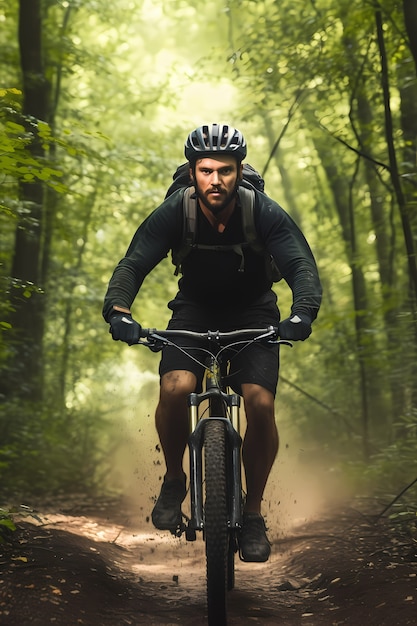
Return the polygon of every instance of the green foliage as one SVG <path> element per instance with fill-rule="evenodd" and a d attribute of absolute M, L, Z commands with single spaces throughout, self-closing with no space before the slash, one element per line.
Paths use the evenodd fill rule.
<path fill-rule="evenodd" d="M 22 504 L 18 506 L 10 506 L 5 508 L 0 507 L 0 543 L 9 540 L 10 536 L 16 529 L 15 518 L 19 516 L 19 519 L 32 518 L 39 522 L 43 521 L 32 508 Z"/>
<path fill-rule="evenodd" d="M 9 538 L 10 534 L 16 530 L 16 527 L 11 516 L 10 511 L 6 510 L 7 509 L 0 508 L 0 543 L 3 543 Z"/>
<path fill-rule="evenodd" d="M 377 486 L 380 490 L 385 489 L 390 493 L 394 493 L 410 481 L 413 477 L 417 476 L 417 464 L 415 456 L 415 452 L 417 443 L 417 436 L 415 435 L 404 440 L 399 440 L 372 456 L 370 464 L 363 468 L 362 485 L 368 488 Z M 415 491 L 407 495 L 413 500 L 415 500 Z"/>
<path fill-rule="evenodd" d="M 42 140 L 44 148 L 48 147 L 52 141 L 51 130 L 46 123 L 27 116 L 23 116 L 16 106 L 17 100 L 23 94 L 18 89 L 0 89 L 0 143 L 1 147 L 0 160 L 1 171 L 6 178 L 28 183 L 38 180 L 42 180 L 61 192 L 66 189 L 57 180 L 63 175 L 60 170 L 47 164 L 43 159 L 35 158 L 27 149 L 32 143 L 36 134 Z M 7 214 L 8 208 L 2 204 L 1 207 Z"/>
<path fill-rule="evenodd" d="M 64 491 L 94 490 L 97 486 L 97 467 L 103 460 L 105 453 L 101 446 L 102 441 L 101 432 L 106 429 L 106 420 L 99 416 L 93 416 L 81 410 L 74 412 L 70 410 L 58 411 L 44 403 L 41 407 L 16 400 L 3 404 L 0 425 L 2 436 L 2 445 L 0 452 L 1 491 L 4 496 L 33 496 Z"/>
<path fill-rule="evenodd" d="M 45 76 L 50 86 L 47 121 L 23 115 L 15 5 L 0 9 L 4 31 L 2 72 L 4 88 L 0 90 L 0 165 L 2 173 L 0 199 L 0 363 L 7 372 L 14 358 L 23 361 L 27 353 L 23 337 L 14 335 L 10 321 L 17 301 L 28 323 L 34 298 L 42 291 L 45 312 L 41 343 L 44 403 L 37 404 L 1 397 L 0 453 L 2 484 L 12 491 L 40 493 L 96 487 L 109 465 L 109 451 L 118 446 L 115 391 L 119 385 L 135 402 L 137 379 L 131 380 L 125 370 L 157 371 L 157 358 L 110 341 L 101 313 L 102 300 L 113 268 L 124 253 L 138 224 L 162 201 L 175 167 L 183 161 L 183 140 L 190 128 L 214 117 L 240 126 L 248 139 L 249 161 L 261 171 L 266 167 L 267 192 L 284 206 L 302 227 L 317 258 L 325 291 L 324 303 L 311 339 L 282 356 L 282 374 L 292 385 L 281 383 L 276 404 L 306 439 L 313 454 L 326 451 L 330 462 L 355 460 L 355 472 L 371 487 L 381 478 L 394 489 L 415 469 L 412 456 L 416 420 L 416 331 L 399 216 L 389 174 L 379 52 L 375 38 L 374 4 L 359 2 L 229 0 L 226 6 L 213 2 L 119 0 L 115 3 L 84 1 L 45 4 L 42 23 Z M 416 201 L 411 163 L 415 154 L 416 84 L 403 27 L 400 3 L 384 0 L 381 7 L 390 62 L 389 73 L 396 148 L 403 173 L 401 181 L 413 215 Z M 168 318 L 167 302 L 176 292 L 177 284 L 168 258 L 147 277 L 133 310 L 143 325 L 163 326 Z M 29 248 L 34 233 L 39 235 L 39 281 L 11 274 L 15 264 L 16 236 L 24 230 Z M 43 197 L 39 215 L 21 192 L 22 184 L 41 186 Z M 283 316 L 290 311 L 291 295 L 284 282 L 276 286 Z M 366 437 L 372 453 L 369 466 L 360 463 Z M 43 156 L 33 154 L 33 141 L 39 142 Z M 19 381 L 20 392 L 28 381 Z"/>
<path fill-rule="evenodd" d="M 417 478 L 417 465 L 415 454 L 417 443 L 417 434 L 414 428 L 414 433 L 408 435 L 405 439 L 401 438 L 387 447 L 372 455 L 368 463 L 351 461 L 342 467 L 345 477 L 349 480 L 353 492 L 358 495 L 366 495 L 373 494 L 379 498 L 382 504 L 379 513 L 385 515 L 407 527 L 415 535 L 417 527 L 416 522 L 417 511 L 416 500 Z"/>

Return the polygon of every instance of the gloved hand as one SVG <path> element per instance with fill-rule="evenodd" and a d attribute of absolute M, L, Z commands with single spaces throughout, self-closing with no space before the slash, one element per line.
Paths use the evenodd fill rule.
<path fill-rule="evenodd" d="M 110 327 L 109 331 L 112 335 L 113 339 L 123 341 L 130 345 L 138 343 L 141 330 L 141 325 L 133 319 L 131 315 L 126 313 L 115 313 L 109 318 Z"/>
<path fill-rule="evenodd" d="M 299 340 L 303 341 L 309 337 L 312 331 L 310 318 L 306 315 L 302 314 L 296 314 L 279 323 L 279 337 L 282 339 L 295 341 Z"/>

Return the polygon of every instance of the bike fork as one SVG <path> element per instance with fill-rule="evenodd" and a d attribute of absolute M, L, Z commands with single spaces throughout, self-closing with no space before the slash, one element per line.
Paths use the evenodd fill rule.
<path fill-rule="evenodd" d="M 240 435 L 228 418 L 220 417 L 207 417 L 198 421 L 197 410 L 200 403 L 206 398 L 206 394 L 191 394 L 189 400 L 192 432 L 189 438 L 190 472 L 191 515 L 188 527 L 191 531 L 189 535 L 189 540 L 194 540 L 193 531 L 204 529 L 203 501 L 202 452 L 204 437 L 204 430 L 207 420 L 215 419 L 224 423 L 231 460 L 230 466 L 229 523 L 231 529 L 235 530 L 241 527 L 242 520 L 241 501 L 241 448 L 242 440 Z M 229 396 L 232 408 L 232 413 L 238 414 L 240 399 L 237 395 Z"/>

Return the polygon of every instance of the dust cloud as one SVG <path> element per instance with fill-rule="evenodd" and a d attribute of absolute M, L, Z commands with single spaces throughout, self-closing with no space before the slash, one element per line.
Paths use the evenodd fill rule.
<path fill-rule="evenodd" d="M 119 399 L 123 409 L 118 415 L 118 435 L 120 442 L 111 460 L 111 470 L 107 485 L 127 499 L 132 523 L 139 527 L 147 527 L 150 532 L 153 528 L 149 517 L 165 471 L 163 456 L 154 424 L 154 414 L 159 394 L 159 380 L 156 373 L 131 371 L 130 387 L 128 391 L 119 389 L 114 392 L 124 396 Z M 347 492 L 324 458 L 319 462 L 308 459 L 308 442 L 304 442 L 286 415 L 289 411 L 277 401 L 277 419 L 280 436 L 280 449 L 266 488 L 262 511 L 266 519 L 271 541 L 282 539 L 296 527 L 316 518 L 331 507 L 337 507 L 341 499 L 347 498 Z M 187 472 L 188 454 L 186 450 L 183 466 Z M 242 434 L 245 428 L 245 419 L 242 415 Z"/>
<path fill-rule="evenodd" d="M 130 389 L 126 391 L 120 399 L 120 404 L 123 408 L 118 415 L 118 445 L 111 459 L 111 470 L 108 476 L 107 485 L 109 489 L 121 494 L 128 503 L 136 524 L 140 526 L 149 523 L 149 517 L 165 471 L 163 457 L 154 423 L 154 415 L 159 393 L 159 379 L 156 373 L 132 371 L 131 376 Z M 115 394 L 120 396 L 120 389 L 116 389 Z"/>

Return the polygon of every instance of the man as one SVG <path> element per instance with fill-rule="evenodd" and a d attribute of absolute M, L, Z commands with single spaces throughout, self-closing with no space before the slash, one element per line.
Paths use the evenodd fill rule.
<path fill-rule="evenodd" d="M 246 142 L 240 131 L 228 125 L 212 124 L 199 127 L 190 133 L 184 147 L 197 199 L 197 245 L 183 260 L 178 295 L 167 305 L 173 312 L 168 328 L 184 328 L 197 331 L 216 330 L 226 331 L 246 327 L 279 326 L 280 338 L 305 341 L 311 332 L 311 324 L 317 315 L 321 300 L 321 288 L 315 261 L 306 240 L 296 225 L 279 205 L 261 192 L 255 191 L 255 223 L 258 235 L 268 253 L 272 256 L 293 293 L 292 315 L 279 324 L 280 316 L 264 257 L 247 246 L 240 248 L 245 263 L 231 247 L 244 242 L 238 186 L 242 176 L 242 162 L 246 156 Z M 278 379 L 279 356 L 277 346 L 266 347 L 254 344 L 244 351 L 244 358 L 234 365 L 230 378 L 230 385 L 243 396 L 247 424 L 242 453 L 245 471 L 247 495 L 239 544 L 241 558 L 246 561 L 264 562 L 270 557 L 270 547 L 261 510 L 263 493 L 278 450 L 278 433 L 275 421 L 274 401 Z M 156 426 L 166 463 L 166 472 L 159 497 L 152 512 L 153 524 L 160 530 L 176 530 L 181 520 L 181 505 L 186 493 L 186 480 L 182 464 L 189 433 L 186 401 L 188 394 L 200 388 L 203 371 L 200 366 L 174 348 L 163 349 L 160 366 L 160 397 L 156 412 Z M 131 316 L 130 308 L 146 276 L 169 252 L 178 250 L 182 243 L 184 189 L 180 189 L 167 198 L 139 227 L 124 258 L 119 262 L 110 281 L 102 311 L 114 339 L 132 344 L 138 342 L 140 326 Z"/>

